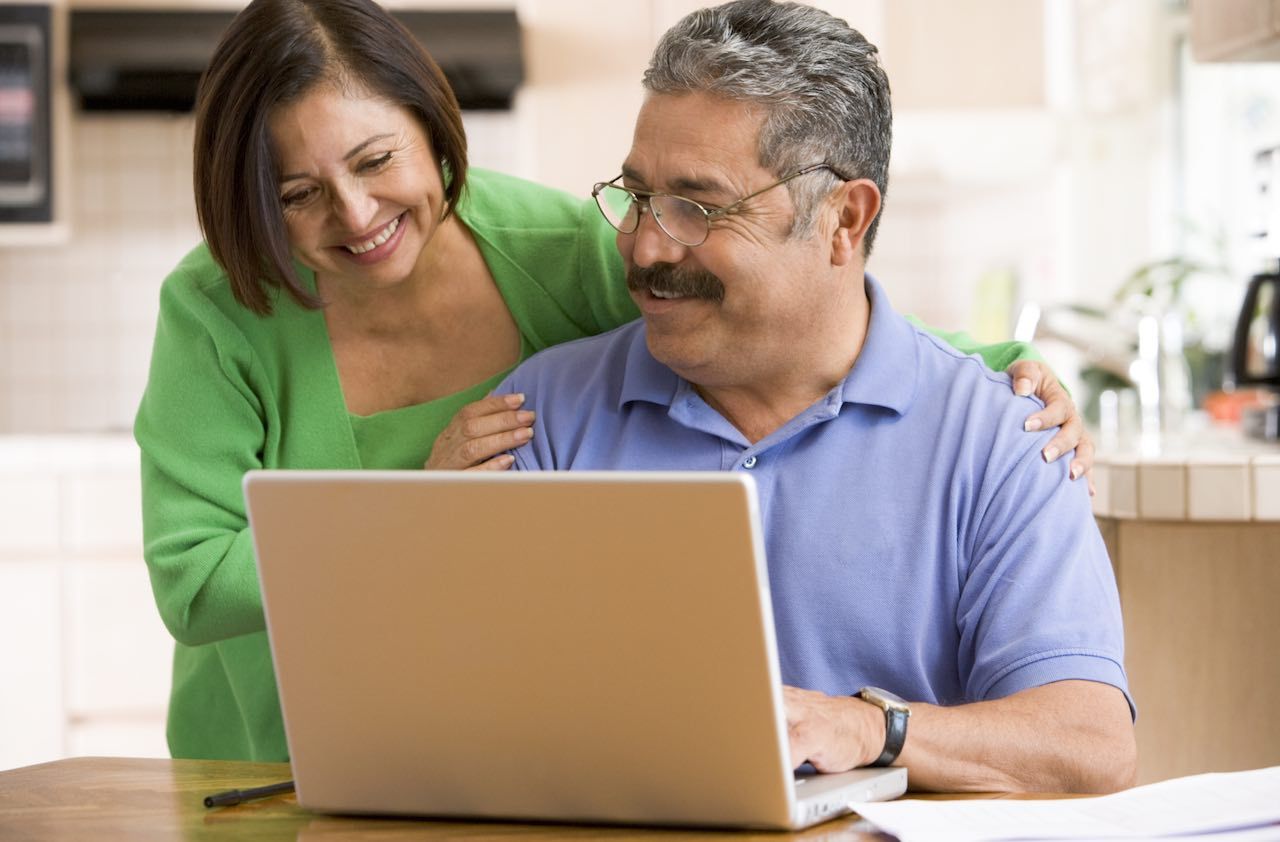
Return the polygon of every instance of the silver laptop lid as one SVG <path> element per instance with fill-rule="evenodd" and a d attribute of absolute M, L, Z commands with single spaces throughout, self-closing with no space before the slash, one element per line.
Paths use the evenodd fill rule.
<path fill-rule="evenodd" d="M 268 471 L 249 473 L 245 486 L 271 643 L 300 803 L 320 811 L 582 821 L 784 827 L 793 824 L 794 805 L 767 578 L 753 481 L 742 473 L 513 473 Z"/>

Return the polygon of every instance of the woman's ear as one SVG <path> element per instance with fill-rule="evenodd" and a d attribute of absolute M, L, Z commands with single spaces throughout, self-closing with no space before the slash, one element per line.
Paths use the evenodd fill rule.
<path fill-rule="evenodd" d="M 836 227 L 832 234 L 832 266 L 846 266 L 856 260 L 865 259 L 864 239 L 867 230 L 880 211 L 881 195 L 875 183 L 867 179 L 858 179 L 845 183 L 832 194 L 831 200 L 836 203 L 835 211 L 838 216 Z"/>

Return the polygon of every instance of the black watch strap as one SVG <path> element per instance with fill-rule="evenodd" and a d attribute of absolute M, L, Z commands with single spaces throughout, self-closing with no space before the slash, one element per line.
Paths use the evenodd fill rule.
<path fill-rule="evenodd" d="M 870 765 L 879 767 L 891 765 L 898 757 L 904 746 L 907 732 L 907 725 L 910 714 L 909 708 L 905 702 L 892 694 L 874 687 L 866 687 L 859 691 L 856 696 L 882 709 L 885 717 L 886 729 L 885 743 L 880 756 Z"/>

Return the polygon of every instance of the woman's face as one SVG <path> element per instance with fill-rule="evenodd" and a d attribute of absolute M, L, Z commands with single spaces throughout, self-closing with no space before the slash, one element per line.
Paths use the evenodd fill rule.
<path fill-rule="evenodd" d="M 422 127 L 408 110 L 358 89 L 321 85 L 296 102 L 277 108 L 269 120 L 269 131 L 278 165 L 278 188 L 291 247 L 296 258 L 330 283 L 352 287 L 356 292 L 392 286 L 409 278 L 436 230 L 444 209 L 444 187 L 438 163 Z"/>

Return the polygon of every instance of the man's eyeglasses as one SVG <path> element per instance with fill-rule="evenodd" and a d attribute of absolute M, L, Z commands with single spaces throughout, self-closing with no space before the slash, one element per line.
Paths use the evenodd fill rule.
<path fill-rule="evenodd" d="M 709 236 L 711 220 L 731 214 L 748 200 L 803 175 L 823 169 L 829 170 L 844 181 L 851 180 L 827 163 L 816 163 L 801 168 L 779 180 L 724 207 L 710 209 L 693 200 L 675 195 L 630 189 L 617 184 L 622 174 L 609 182 L 599 182 L 594 185 L 592 195 L 605 219 L 620 233 L 631 234 L 637 230 L 642 213 L 647 209 L 662 230 L 676 242 L 689 247 L 700 246 Z"/>

